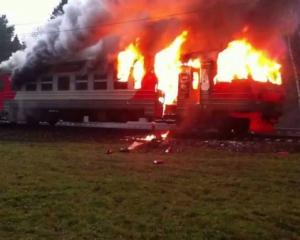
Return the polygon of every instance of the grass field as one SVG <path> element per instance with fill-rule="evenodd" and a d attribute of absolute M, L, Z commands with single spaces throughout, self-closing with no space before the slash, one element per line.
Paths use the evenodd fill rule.
<path fill-rule="evenodd" d="M 128 146 L 123 143 L 34 143 L 3 141 L 0 145 L 0 192 L 0 239 L 154 239 L 300 239 L 300 154 L 279 157 L 271 154 L 241 154 L 218 151 L 210 149 L 184 146 L 184 152 L 167 155 L 158 150 L 132 152 L 127 154 L 117 153 L 110 155 L 104 154 L 107 149 Z M 152 161 L 160 158 L 166 162 L 162 165 L 153 165 Z"/>

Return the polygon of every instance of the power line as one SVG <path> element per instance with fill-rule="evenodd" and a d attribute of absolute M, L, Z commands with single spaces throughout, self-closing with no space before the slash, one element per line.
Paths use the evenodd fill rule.
<path fill-rule="evenodd" d="M 43 32 L 40 34 L 54 34 L 62 32 L 67 32 L 80 30 L 91 29 L 95 28 L 111 26 L 118 25 L 127 24 L 131 23 L 147 21 L 161 19 L 173 17 L 178 16 L 186 15 L 196 13 L 200 11 L 198 10 L 193 10 L 195 11 L 191 11 L 183 13 L 179 13 L 161 16 L 149 18 L 137 19 L 125 21 L 116 22 L 112 23 L 97 25 L 88 27 L 76 28 L 63 30 L 48 32 Z M 24 33 L 19 35 L 21 36 L 31 35 L 33 33 Z"/>
<path fill-rule="evenodd" d="M 40 32 L 40 34 L 46 35 L 51 34 L 55 34 L 63 32 L 69 32 L 95 28 L 112 26 L 117 25 L 118 25 L 141 22 L 154 20 L 167 18 L 186 15 L 197 13 L 201 10 L 199 9 L 195 10 L 181 13 L 177 13 L 166 15 L 154 17 L 145 18 L 141 19 L 137 19 L 125 21 L 116 22 L 98 25 L 91 26 L 87 27 L 77 28 L 61 30 L 57 31 L 45 32 Z M 27 36 L 34 34 L 34 32 L 32 33 L 33 32 L 29 33 L 19 34 L 18 36 L 24 37 Z M 247 0 L 243 2 L 242 5 L 247 4 L 253 4 L 253 1 L 247 1 Z M 241 5 L 241 3 L 233 3 L 235 4 L 230 4 L 230 6 L 239 5 Z M 22 24 L 25 25 L 27 24 Z"/>
<path fill-rule="evenodd" d="M 20 26 L 33 25 L 44 24 L 47 22 L 33 22 L 35 23 L 32 22 L 30 23 L 18 23 L 14 24 L 12 23 L 7 26 Z"/>

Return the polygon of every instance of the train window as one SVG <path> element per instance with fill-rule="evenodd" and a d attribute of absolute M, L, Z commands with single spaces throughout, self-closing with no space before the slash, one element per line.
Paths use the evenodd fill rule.
<path fill-rule="evenodd" d="M 128 87 L 128 83 L 126 82 L 121 82 L 115 81 L 114 84 L 114 89 L 127 89 Z"/>
<path fill-rule="evenodd" d="M 87 90 L 88 88 L 88 83 L 86 82 L 76 82 L 76 90 Z"/>
<path fill-rule="evenodd" d="M 87 90 L 88 88 L 88 76 L 86 75 L 79 75 L 75 77 L 76 83 L 75 87 L 77 91 L 78 90 Z"/>
<path fill-rule="evenodd" d="M 94 81 L 94 90 L 106 90 L 107 88 L 107 82 L 101 81 L 103 82 L 99 81 Z"/>
<path fill-rule="evenodd" d="M 97 81 L 99 80 L 103 81 L 107 81 L 107 76 L 108 78 L 107 74 L 95 74 L 94 76 L 94 80 Z"/>
<path fill-rule="evenodd" d="M 44 91 L 52 91 L 53 89 L 53 78 L 51 77 L 43 77 L 41 80 L 41 90 Z"/>
<path fill-rule="evenodd" d="M 77 75 L 75 79 L 77 80 L 75 81 L 88 81 L 88 76 L 86 75 Z"/>
<path fill-rule="evenodd" d="M 95 74 L 94 77 L 94 90 L 106 90 L 107 88 L 107 74 Z"/>
<path fill-rule="evenodd" d="M 12 91 L 21 91 L 22 89 L 22 85 L 20 84 L 12 84 Z"/>
<path fill-rule="evenodd" d="M 46 83 L 54 81 L 53 80 L 53 78 L 51 77 L 44 77 L 41 79 L 42 83 Z"/>
<path fill-rule="evenodd" d="M 61 76 L 63 77 L 59 77 L 58 80 L 58 90 L 61 91 L 66 91 L 70 89 L 70 77 L 66 76 Z"/>
<path fill-rule="evenodd" d="M 53 84 L 52 83 L 46 84 L 47 83 L 42 83 L 41 88 L 42 91 L 52 91 L 53 89 Z"/>
<path fill-rule="evenodd" d="M 117 75 L 118 75 L 117 69 L 116 71 L 115 69 L 113 74 L 114 84 L 114 89 L 127 89 L 128 87 L 128 82 L 120 82 Z"/>
<path fill-rule="evenodd" d="M 36 91 L 37 89 L 37 84 L 35 83 L 27 83 L 26 86 L 26 91 Z"/>
<path fill-rule="evenodd" d="M 0 91 L 3 91 L 4 90 L 5 82 L 3 79 L 0 79 Z"/>

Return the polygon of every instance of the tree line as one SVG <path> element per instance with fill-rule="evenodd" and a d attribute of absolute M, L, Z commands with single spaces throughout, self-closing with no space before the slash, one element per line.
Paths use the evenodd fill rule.
<path fill-rule="evenodd" d="M 8 20 L 6 15 L 0 15 L 0 63 L 3 61 L 8 60 L 12 53 L 25 48 L 25 45 L 21 42 L 19 38 L 15 33 L 15 28 L 13 25 L 9 25 Z M 64 13 L 63 7 L 66 3 L 67 5 L 68 0 L 61 0 L 59 4 L 54 8 L 50 16 L 50 20 Z"/>

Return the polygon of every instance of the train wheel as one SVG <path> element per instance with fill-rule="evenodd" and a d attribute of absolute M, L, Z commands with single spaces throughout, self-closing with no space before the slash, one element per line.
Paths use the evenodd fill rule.
<path fill-rule="evenodd" d="M 234 133 L 238 135 L 242 135 L 247 133 L 249 129 L 250 125 L 250 120 L 248 119 L 236 119 L 234 122 L 233 129 Z"/>
<path fill-rule="evenodd" d="M 232 135 L 233 128 L 234 124 L 234 119 L 231 117 L 227 117 L 229 118 L 224 118 L 222 122 L 222 124 L 220 124 L 218 128 L 219 132 L 220 135 L 223 136 L 228 136 Z"/>
<path fill-rule="evenodd" d="M 38 126 L 39 125 L 39 121 L 33 120 L 35 121 L 27 121 L 27 124 L 31 126 Z"/>
<path fill-rule="evenodd" d="M 52 120 L 48 122 L 50 126 L 55 126 L 56 125 L 58 121 L 54 120 Z"/>
<path fill-rule="evenodd" d="M 232 130 L 233 130 L 231 126 L 229 125 L 225 125 L 218 128 L 218 129 L 221 136 L 228 136 L 232 134 Z"/>
<path fill-rule="evenodd" d="M 39 124 L 39 120 L 33 117 L 27 117 L 27 124 L 31 126 L 38 126 Z"/>

